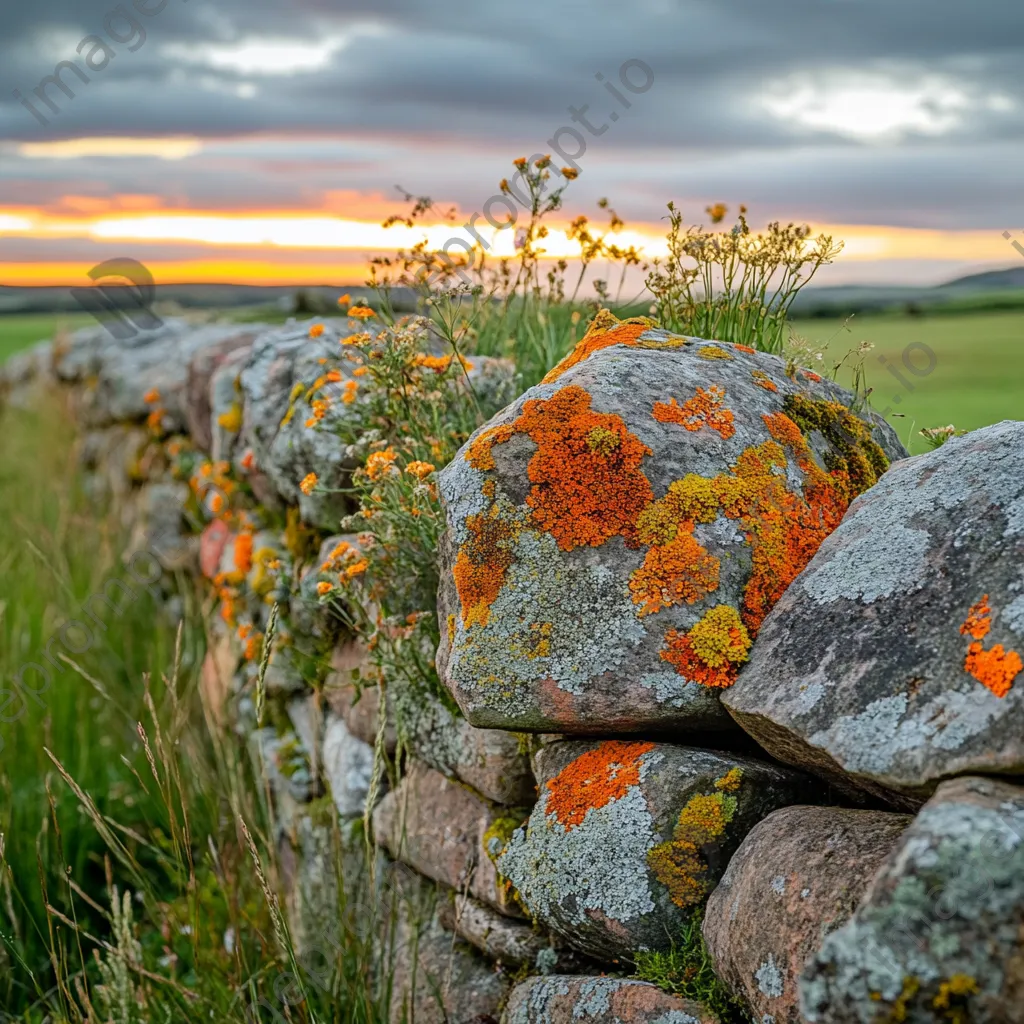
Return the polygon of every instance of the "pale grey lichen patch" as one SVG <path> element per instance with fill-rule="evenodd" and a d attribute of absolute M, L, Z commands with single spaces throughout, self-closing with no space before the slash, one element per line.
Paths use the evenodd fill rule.
<path fill-rule="evenodd" d="M 773 892 L 779 895 L 783 895 L 785 891 L 786 881 L 785 876 L 777 875 L 771 881 L 770 886 Z"/>
<path fill-rule="evenodd" d="M 610 1007 L 610 997 L 621 986 L 621 982 L 612 978 L 595 977 L 584 980 L 580 985 L 579 994 L 572 1015 L 573 1020 L 584 1020 L 589 1017 L 597 1017 L 607 1013 Z"/>
<path fill-rule="evenodd" d="M 1024 594 L 1017 597 L 1005 607 L 999 615 L 999 619 L 1003 622 L 1012 630 L 1020 636 L 1024 637 Z"/>
<path fill-rule="evenodd" d="M 680 1010 L 670 1010 L 651 1021 L 650 1024 L 699 1024 L 698 1019 Z"/>
<path fill-rule="evenodd" d="M 804 899 L 808 898 L 811 894 L 811 888 L 803 888 L 800 893 L 800 898 Z"/>
<path fill-rule="evenodd" d="M 526 697 L 523 691 L 537 678 L 551 678 L 565 693 L 582 694 L 590 678 L 618 667 L 647 634 L 643 625 L 637 620 L 626 580 L 605 564 L 585 564 L 565 554 L 551 535 L 522 528 L 514 545 L 514 557 L 501 590 L 491 606 L 487 625 L 472 624 L 467 630 L 458 620 L 447 674 L 467 693 L 486 692 L 488 705 L 513 714 Z"/>
<path fill-rule="evenodd" d="M 714 693 L 706 687 L 682 677 L 673 671 L 646 673 L 638 679 L 641 686 L 653 689 L 658 702 L 677 708 L 688 707 L 700 707 L 710 704 L 717 699 Z"/>
<path fill-rule="evenodd" d="M 633 786 L 623 797 L 589 809 L 582 823 L 567 828 L 546 812 L 548 793 L 543 793 L 526 827 L 516 831 L 498 862 L 500 872 L 511 881 L 530 910 L 542 920 L 555 916 L 565 925 L 585 923 L 587 910 L 599 911 L 615 921 L 628 922 L 656 909 L 644 868 L 648 851 L 657 844 L 652 817 L 639 787 Z"/>
<path fill-rule="evenodd" d="M 758 983 L 758 990 L 770 998 L 780 997 L 783 992 L 783 977 L 775 962 L 773 953 L 769 953 L 767 958 L 753 974 Z"/>
<path fill-rule="evenodd" d="M 447 521 L 452 532 L 452 538 L 457 547 L 469 540 L 469 531 L 466 524 L 467 518 L 487 512 L 492 502 L 481 491 L 487 475 L 473 467 L 460 454 L 439 473 L 437 478 L 439 490 L 446 507 Z M 512 511 L 511 503 L 506 500 L 507 511 Z"/>
<path fill-rule="evenodd" d="M 808 738 L 811 745 L 826 750 L 850 772 L 885 774 L 898 762 L 907 770 L 923 764 L 932 749 L 957 750 L 973 737 L 983 733 L 1004 710 L 1000 699 L 965 675 L 965 690 L 945 690 L 908 716 L 908 700 L 906 694 L 898 694 L 873 701 L 857 714 L 840 716 L 827 729 L 818 731 Z"/>
<path fill-rule="evenodd" d="M 825 693 L 825 689 L 821 682 L 797 683 L 795 687 L 795 696 L 793 703 L 797 713 L 807 713 L 815 707 Z"/>
<path fill-rule="evenodd" d="M 1005 509 L 1005 513 L 1007 518 L 1007 526 L 1004 536 L 1010 537 L 1024 535 L 1024 495 L 1011 502 Z"/>
<path fill-rule="evenodd" d="M 908 594 L 920 589 L 928 580 L 926 556 L 931 545 L 931 535 L 925 530 L 909 528 L 896 521 L 890 525 L 881 544 L 878 534 L 846 519 L 826 541 L 818 558 L 799 579 L 801 587 L 812 598 L 820 603 L 831 603 L 844 598 L 869 603 L 898 594 Z M 819 556 L 826 552 L 830 557 L 825 559 Z"/>

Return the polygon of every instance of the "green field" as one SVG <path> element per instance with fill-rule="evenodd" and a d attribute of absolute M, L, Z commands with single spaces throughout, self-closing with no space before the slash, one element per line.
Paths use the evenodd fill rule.
<path fill-rule="evenodd" d="M 918 433 L 921 428 L 952 424 L 959 429 L 971 430 L 1006 419 L 1024 419 L 1024 312 L 994 312 L 968 314 L 912 317 L 899 313 L 853 318 L 845 331 L 838 322 L 814 320 L 796 322 L 794 329 L 806 339 L 823 343 L 832 337 L 826 360 L 838 358 L 865 339 L 876 346 L 866 358 L 867 384 L 873 389 L 872 404 L 881 412 L 891 405 L 890 421 L 912 453 L 927 450 Z M 934 370 L 919 378 L 905 368 L 904 353 L 918 370 L 925 370 L 931 361 L 925 348 L 916 347 L 907 352 L 907 346 L 926 345 L 934 352 Z M 909 391 L 879 359 L 883 356 L 914 388 Z"/>
<path fill-rule="evenodd" d="M 73 314 L 41 314 L 28 314 L 0 315 L 0 362 L 16 352 L 42 340 L 51 339 L 59 329 L 63 328 L 72 330 L 95 322 L 94 318 L 87 313 Z"/>

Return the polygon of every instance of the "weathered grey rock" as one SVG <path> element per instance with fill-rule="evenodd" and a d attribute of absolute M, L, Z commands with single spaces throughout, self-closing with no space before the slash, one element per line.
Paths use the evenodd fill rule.
<path fill-rule="evenodd" d="M 272 726 L 253 731 L 251 735 L 250 745 L 258 774 L 267 780 L 275 795 L 286 794 L 299 803 L 308 803 L 319 791 L 319 779 L 311 773 L 309 754 L 295 733 L 290 731 L 280 734 Z"/>
<path fill-rule="evenodd" d="M 496 969 L 466 944 L 457 940 L 434 920 L 418 927 L 404 918 L 398 930 L 398 951 L 393 961 L 392 990 L 390 1017 L 391 1024 L 480 1024 L 497 1020 L 501 1004 L 509 988 L 508 983 Z"/>
<path fill-rule="evenodd" d="M 374 757 L 373 748 L 350 733 L 342 719 L 332 716 L 328 720 L 323 742 L 323 771 L 338 813 L 343 817 L 361 816 L 364 810 L 372 776 Z"/>
<path fill-rule="evenodd" d="M 1024 774 L 1024 674 L 1024 516 L 1024 422 L 1007 421 L 951 440 L 933 452 L 894 465 L 874 488 L 861 497 L 767 619 L 749 662 L 723 701 L 738 722 L 775 757 L 829 776 L 839 785 L 862 787 L 906 807 L 918 806 L 943 778 L 970 772 Z"/>
<path fill-rule="evenodd" d="M 631 960 L 639 949 L 668 949 L 674 936 L 703 905 L 743 837 L 764 815 L 784 805 L 814 797 L 814 785 L 802 775 L 745 757 L 666 744 L 613 741 L 570 741 L 544 746 L 535 758 L 541 794 L 526 827 L 516 831 L 497 860 L 499 871 L 510 881 L 532 916 L 580 950 L 601 960 Z"/>
<path fill-rule="evenodd" d="M 438 902 L 438 919 L 445 928 L 464 939 L 502 967 L 509 968 L 528 967 L 540 974 L 569 973 L 577 971 L 585 959 L 530 924 L 504 916 L 478 900 L 454 892 Z"/>
<path fill-rule="evenodd" d="M 213 394 L 215 374 L 224 366 L 233 367 L 236 379 L 255 336 L 267 329 L 264 324 L 237 325 L 235 332 L 199 351 L 188 364 L 184 396 L 184 410 L 187 429 L 193 443 L 203 451 L 211 452 L 216 425 L 216 417 L 227 410 L 223 407 L 214 412 Z M 222 452 L 213 454 L 213 459 L 222 459 L 226 457 Z M 233 385 L 233 379 L 226 375 L 226 382 Z"/>
<path fill-rule="evenodd" d="M 324 683 L 324 698 L 335 714 L 343 718 L 348 729 L 352 734 L 371 746 L 375 745 L 379 725 L 380 703 L 380 692 L 377 687 L 370 685 L 357 686 L 352 673 L 357 672 L 365 665 L 366 657 L 365 645 L 358 639 L 352 639 L 335 645 L 331 653 L 331 670 Z M 385 729 L 384 747 L 389 756 L 394 754 L 397 744 L 397 731 L 394 719 L 393 703 L 388 705 L 388 722 Z"/>
<path fill-rule="evenodd" d="M 126 553 L 129 558 L 136 553 L 148 553 L 156 557 L 163 568 L 170 571 L 195 570 L 199 551 L 199 538 L 190 534 L 183 516 L 183 509 L 189 494 L 188 486 L 183 482 L 167 480 L 151 483 L 140 489 L 131 499 L 131 514 L 134 522 Z"/>
<path fill-rule="evenodd" d="M 81 393 L 81 414 L 87 422 L 95 424 L 143 419 L 156 407 L 146 402 L 144 396 L 153 388 L 159 391 L 164 427 L 169 430 L 183 430 L 186 425 L 186 390 L 190 362 L 205 350 L 214 348 L 240 332 L 236 324 L 211 324 L 195 326 L 181 319 L 168 319 L 158 328 L 140 331 L 130 339 L 115 339 L 104 327 L 86 328 L 74 333 L 67 349 L 56 356 L 56 371 L 61 379 L 86 384 Z"/>
<path fill-rule="evenodd" d="M 483 727 L 547 732 L 638 732 L 653 728 L 732 729 L 718 696 L 732 682 L 764 615 L 838 521 L 852 495 L 872 484 L 891 458 L 906 455 L 892 430 L 878 420 L 872 430 L 845 408 L 853 396 L 816 377 L 787 378 L 782 359 L 733 346 L 674 336 L 643 322 L 612 325 L 603 313 L 572 356 L 478 432 L 438 477 L 448 525 L 441 552 L 439 672 L 471 724 Z M 842 479 L 824 469 L 848 470 Z"/>
<path fill-rule="evenodd" d="M 421 873 L 458 891 L 464 891 L 507 914 L 518 915 L 507 886 L 500 881 L 493 859 L 511 832 L 525 817 L 525 812 L 513 816 L 507 810 L 495 807 L 468 788 L 417 762 L 413 762 L 406 775 L 396 789 L 385 797 L 374 811 L 373 824 L 375 839 L 395 858 L 413 867 Z"/>
<path fill-rule="evenodd" d="M 512 989 L 501 1024 L 632 1024 L 718 1024 L 718 1019 L 700 1004 L 669 995 L 648 982 L 610 977 L 553 976 L 529 978 Z"/>
<path fill-rule="evenodd" d="M 769 1017 L 778 1024 L 800 1024 L 799 979 L 808 959 L 817 952 L 826 936 L 847 921 L 883 861 L 911 820 L 905 815 L 831 807 L 792 806 L 773 812 L 752 828 L 732 858 L 721 881 L 708 900 L 702 931 L 718 977 L 746 1002 L 757 1021 Z"/>
<path fill-rule="evenodd" d="M 828 937 L 804 974 L 801 997 L 804 1017 L 820 1024 L 872 1024 L 883 1019 L 918 1024 L 949 1020 L 979 1024 L 1020 1024 L 1024 1019 L 1024 789 L 1000 781 L 969 777 L 943 783 L 912 823 L 884 863 L 853 917 Z"/>
<path fill-rule="evenodd" d="M 338 362 L 343 381 L 348 381 L 354 365 L 338 358 L 343 353 L 339 341 L 354 332 L 344 321 L 324 321 L 324 333 L 316 339 L 309 336 L 311 322 L 289 324 L 257 336 L 239 379 L 244 400 L 243 423 L 240 444 L 251 446 L 257 467 L 287 504 L 298 505 L 303 520 L 328 531 L 336 530 L 348 507 L 344 494 L 327 493 L 342 487 L 355 464 L 346 457 L 343 444 L 331 429 L 348 416 L 350 407 L 339 401 L 333 401 L 320 428 L 307 427 L 311 406 L 306 393 L 325 371 L 320 359 Z M 306 496 L 298 487 L 308 473 L 315 473 L 323 489 Z"/>
<path fill-rule="evenodd" d="M 231 461 L 234 456 L 239 453 L 243 398 L 241 390 L 240 375 L 248 359 L 252 344 L 247 344 L 232 351 L 218 364 L 211 376 L 208 387 L 208 403 L 210 410 L 209 432 L 211 457 L 216 461 Z"/>

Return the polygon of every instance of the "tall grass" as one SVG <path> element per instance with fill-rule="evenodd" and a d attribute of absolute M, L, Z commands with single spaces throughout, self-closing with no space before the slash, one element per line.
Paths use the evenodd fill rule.
<path fill-rule="evenodd" d="M 203 649 L 202 612 L 182 579 L 186 615 L 176 628 L 147 593 L 108 619 L 98 645 L 58 673 L 38 705 L 12 699 L 11 679 L 26 661 L 44 662 L 47 640 L 106 580 L 121 575 L 121 539 L 111 517 L 97 514 L 82 491 L 68 419 L 56 397 L 33 414 L 0 411 L 0 512 L 7 527 L 0 535 L 0 667 L 6 683 L 0 774 L 0 1021 L 63 1021 L 85 1024 L 173 1021 L 276 1021 L 378 1024 L 386 1019 L 388 965 L 381 963 L 379 904 L 367 900 L 366 881 L 336 876 L 337 906 L 317 909 L 330 926 L 316 963 L 299 962 L 279 907 L 280 865 L 266 789 L 237 737 L 214 726 L 197 680 Z M 343 838 L 333 813 L 324 816 L 331 845 L 330 864 L 341 865 Z"/>

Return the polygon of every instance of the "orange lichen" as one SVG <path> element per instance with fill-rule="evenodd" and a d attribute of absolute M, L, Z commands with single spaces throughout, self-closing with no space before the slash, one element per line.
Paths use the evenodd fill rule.
<path fill-rule="evenodd" d="M 774 393 L 778 391 L 778 387 L 764 371 L 756 370 L 751 374 L 755 385 L 763 389 Z"/>
<path fill-rule="evenodd" d="M 976 640 L 982 640 L 991 631 L 991 608 L 989 604 L 989 595 L 987 594 L 972 607 L 965 622 L 961 625 L 960 630 L 961 635 L 970 635 Z"/>
<path fill-rule="evenodd" d="M 737 343 L 733 343 L 733 348 L 740 351 L 752 354 L 756 353 L 757 350 L 755 348 L 745 345 Z"/>
<path fill-rule="evenodd" d="M 707 391 L 698 386 L 695 395 L 680 407 L 674 397 L 667 403 L 655 402 L 653 408 L 653 416 L 659 423 L 677 423 L 689 431 L 695 432 L 705 426 L 717 432 L 725 439 L 732 437 L 735 433 L 733 412 L 721 407 L 725 397 L 725 388 L 713 384 Z"/>
<path fill-rule="evenodd" d="M 660 658 L 674 666 L 679 674 L 690 680 L 711 688 L 727 688 L 734 683 L 741 664 L 747 660 L 752 641 L 749 632 L 742 622 L 737 610 L 727 605 L 719 605 L 705 613 L 704 617 L 685 634 L 670 629 L 665 636 L 666 646 L 660 653 Z"/>
<path fill-rule="evenodd" d="M 516 431 L 512 424 L 502 424 L 485 429 L 468 447 L 464 456 L 465 461 L 475 469 L 483 471 L 496 469 L 492 451 L 494 445 L 505 443 L 513 437 Z"/>
<path fill-rule="evenodd" d="M 489 512 L 467 516 L 465 525 L 471 537 L 460 547 L 453 573 L 461 605 L 463 624 L 467 627 L 474 624 L 487 625 L 490 608 L 500 591 L 513 558 L 512 547 L 518 536 L 518 527 L 502 518 L 499 507 L 494 504 Z"/>
<path fill-rule="evenodd" d="M 804 369 L 800 372 L 808 379 L 814 382 L 818 383 L 822 382 L 823 378 L 818 374 L 814 372 L 809 370 Z"/>
<path fill-rule="evenodd" d="M 710 892 L 715 883 L 707 877 L 707 865 L 702 853 L 703 848 L 721 838 L 736 812 L 737 799 L 720 791 L 710 795 L 695 794 L 681 811 L 671 839 L 652 848 L 647 855 L 647 863 L 656 878 L 666 886 L 674 903 L 683 909 L 699 905 Z M 732 769 L 737 772 L 736 783 L 738 788 L 740 769 Z"/>
<path fill-rule="evenodd" d="M 718 588 L 720 560 L 710 554 L 689 532 L 682 530 L 666 543 L 654 546 L 647 553 L 643 565 L 630 576 L 629 587 L 634 603 L 641 606 L 637 614 L 642 617 L 679 604 L 692 604 Z"/>
<path fill-rule="evenodd" d="M 550 398 L 525 401 L 521 415 L 512 425 L 514 431 L 527 434 L 538 447 L 526 468 L 532 487 L 526 500 L 536 527 L 551 534 L 565 551 L 588 545 L 596 548 L 614 536 L 623 536 L 629 542 L 635 541 L 637 516 L 653 498 L 651 487 L 639 464 L 652 451 L 631 433 L 618 415 L 593 412 L 590 394 L 574 384 L 558 391 Z"/>
<path fill-rule="evenodd" d="M 657 328 L 656 322 L 646 317 L 636 317 L 621 321 L 606 309 L 602 309 L 595 316 L 583 338 L 577 343 L 572 352 L 560 361 L 543 379 L 542 383 L 551 383 L 559 379 L 564 373 L 596 352 L 614 345 L 635 346 L 640 336 L 652 328 Z"/>
<path fill-rule="evenodd" d="M 569 764 L 554 778 L 547 782 L 548 795 L 546 812 L 567 828 L 581 824 L 589 810 L 600 808 L 625 795 L 631 787 L 639 783 L 642 757 L 656 747 L 653 742 L 631 742 L 610 740 L 602 743 L 597 748 L 578 757 Z"/>
<path fill-rule="evenodd" d="M 971 643 L 966 656 L 964 668 L 970 675 L 987 688 L 997 697 L 1002 698 L 1006 696 L 1016 678 L 1024 668 L 1024 662 L 1016 651 L 1006 651 L 1000 643 L 986 650 L 980 642 L 990 633 L 992 612 L 989 603 L 989 595 L 987 594 L 971 608 L 965 621 L 960 628 L 960 634 L 973 636 L 975 642 Z"/>

